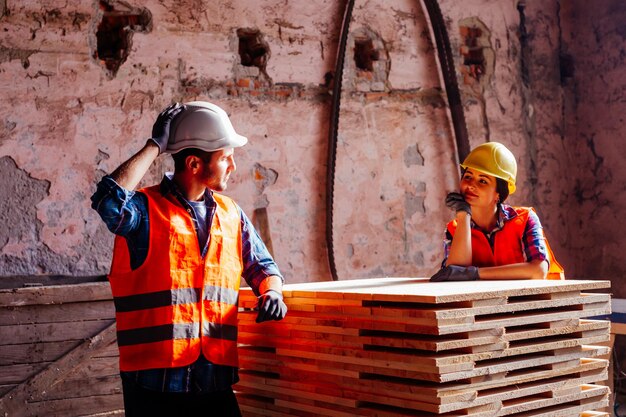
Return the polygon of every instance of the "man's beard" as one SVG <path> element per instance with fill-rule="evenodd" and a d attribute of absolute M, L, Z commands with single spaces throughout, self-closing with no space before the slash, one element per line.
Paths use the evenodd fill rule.
<path fill-rule="evenodd" d="M 228 180 L 223 180 L 225 181 L 218 182 L 215 187 L 211 188 L 215 191 L 221 192 L 226 190 L 228 186 L 227 181 Z"/>
<path fill-rule="evenodd" d="M 227 183 L 230 175 L 226 175 L 221 178 L 215 178 L 214 174 L 210 168 L 205 164 L 204 171 L 202 177 L 203 182 L 208 185 L 209 189 L 219 192 L 226 190 L 228 185 Z"/>

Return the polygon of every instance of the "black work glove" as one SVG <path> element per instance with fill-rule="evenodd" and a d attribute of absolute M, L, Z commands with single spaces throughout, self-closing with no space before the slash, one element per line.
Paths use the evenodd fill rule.
<path fill-rule="evenodd" d="M 169 140 L 170 126 L 172 121 L 179 113 L 185 109 L 185 106 L 179 103 L 174 103 L 169 106 L 159 114 L 153 126 L 152 133 L 152 137 L 148 140 L 150 140 L 157 144 L 161 153 L 165 152 Z"/>
<path fill-rule="evenodd" d="M 446 206 L 456 212 L 463 211 L 467 212 L 471 217 L 471 206 L 465 200 L 462 194 L 456 192 L 452 192 L 447 195 L 446 200 Z"/>
<path fill-rule="evenodd" d="M 478 280 L 479 278 L 478 268 L 474 266 L 465 267 L 453 265 L 448 265 L 440 270 L 430 278 L 430 282 L 458 281 L 467 281 Z"/>
<path fill-rule="evenodd" d="M 282 294 L 275 290 L 267 290 L 265 293 L 258 297 L 258 314 L 256 320 L 257 324 L 269 320 L 280 320 L 284 318 L 287 312 L 287 307 L 283 300 Z"/>

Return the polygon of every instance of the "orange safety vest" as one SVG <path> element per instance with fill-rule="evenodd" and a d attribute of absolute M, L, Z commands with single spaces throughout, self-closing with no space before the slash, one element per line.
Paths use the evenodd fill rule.
<path fill-rule="evenodd" d="M 471 227 L 472 263 L 473 266 L 484 267 L 505 265 L 526 262 L 524 257 L 523 238 L 523 234 L 527 223 L 530 210 L 534 208 L 514 207 L 517 216 L 505 222 L 503 228 L 495 233 L 493 251 L 488 240 L 484 233 L 477 229 Z M 544 234 L 544 239 L 548 254 L 549 268 L 547 279 L 556 280 L 564 279 L 564 270 L 555 258 L 547 239 Z M 448 223 L 447 228 L 453 237 L 457 226 L 456 219 Z"/>
<path fill-rule="evenodd" d="M 210 361 L 220 365 L 237 366 L 237 306 L 240 280 L 243 269 L 240 214 L 238 208 L 230 198 L 213 193 L 218 208 L 211 224 L 208 252 L 203 260 L 191 216 L 182 206 L 167 199 L 160 193 L 158 185 L 141 190 L 147 196 L 150 227 L 148 255 L 143 264 L 135 270 L 131 270 L 129 252 L 125 238 L 116 236 L 113 259 L 109 278 L 115 303 L 118 345 L 120 354 L 120 370 L 128 371 L 185 366 L 195 361 L 201 353 Z"/>

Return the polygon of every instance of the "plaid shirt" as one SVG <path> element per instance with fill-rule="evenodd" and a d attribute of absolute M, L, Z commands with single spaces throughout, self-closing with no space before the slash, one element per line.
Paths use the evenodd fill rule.
<path fill-rule="evenodd" d="M 99 214 L 111 232 L 124 237 L 127 241 L 132 269 L 138 268 L 146 260 L 149 243 L 149 225 L 147 197 L 143 193 L 124 189 L 109 176 L 105 176 L 99 183 L 96 191 L 91 198 L 93 207 Z M 186 367 L 146 370 L 121 373 L 122 378 L 136 383 L 148 389 L 163 392 L 212 392 L 226 390 L 239 379 L 236 368 L 227 366 L 212 364 L 201 355 L 197 361 Z M 256 293 L 262 281 L 272 275 L 282 277 L 278 268 L 249 219 L 238 206 L 241 216 L 243 277 Z M 194 210 L 178 189 L 172 179 L 172 175 L 168 172 L 160 184 L 160 191 L 167 198 L 183 206 L 191 216 L 197 233 L 198 225 Z M 209 231 L 216 208 L 216 204 L 211 191 L 206 190 L 204 197 L 207 208 L 207 227 Z M 206 255 L 209 242 L 207 241 L 202 248 L 202 257 Z"/>
<path fill-rule="evenodd" d="M 533 210 L 529 210 L 528 219 L 522 238 L 523 254 L 526 262 L 534 260 L 546 260 L 550 262 L 545 242 L 545 238 L 539 218 Z M 516 217 L 517 213 L 513 207 L 503 204 L 498 204 L 498 217 L 495 228 L 490 232 L 486 232 L 478 227 L 473 221 L 470 221 L 471 228 L 481 231 L 487 238 L 492 249 L 495 241 L 496 234 L 504 227 L 505 223 Z M 452 236 L 446 227 L 444 243 L 444 259 L 441 263 L 443 268 L 446 264 L 452 241 Z"/>

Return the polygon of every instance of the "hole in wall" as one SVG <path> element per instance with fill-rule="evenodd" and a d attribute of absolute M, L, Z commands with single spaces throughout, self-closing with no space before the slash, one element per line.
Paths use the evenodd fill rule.
<path fill-rule="evenodd" d="M 463 85 L 467 86 L 475 93 L 481 94 L 489 83 L 495 67 L 495 52 L 491 44 L 491 33 L 488 27 L 477 17 L 471 17 L 460 20 L 459 27 L 461 41 L 460 52 L 460 72 L 463 78 Z"/>
<path fill-rule="evenodd" d="M 241 28 L 236 30 L 239 41 L 238 51 L 240 56 L 241 65 L 248 67 L 257 67 L 262 72 L 264 72 L 270 53 L 269 45 L 265 41 L 261 32 L 256 29 L 245 29 Z"/>
<path fill-rule="evenodd" d="M 333 73 L 329 71 L 324 74 L 324 86 L 330 89 L 331 87 L 332 89 L 332 84 L 334 77 Z"/>
<path fill-rule="evenodd" d="M 559 64 L 561 84 L 566 85 L 568 79 L 573 78 L 575 74 L 575 65 L 574 58 L 572 55 L 565 53 L 559 53 Z"/>
<path fill-rule="evenodd" d="M 360 70 L 372 72 L 374 69 L 374 61 L 378 61 L 380 57 L 378 50 L 374 47 L 372 39 L 366 38 L 355 38 L 354 53 L 354 58 L 356 66 Z"/>
<path fill-rule="evenodd" d="M 380 92 L 389 91 L 388 79 L 391 63 L 387 48 L 384 41 L 380 35 L 368 27 L 361 27 L 354 30 L 348 40 L 347 50 L 353 53 L 352 59 L 346 60 L 346 74 L 349 80 L 346 84 L 346 88 L 353 88 L 359 92 Z"/>
<path fill-rule="evenodd" d="M 94 58 L 100 60 L 104 65 L 111 77 L 115 76 L 121 65 L 125 62 L 129 55 L 132 44 L 132 35 L 136 32 L 149 32 L 151 29 L 152 18 L 150 12 L 146 8 L 138 9 L 128 8 L 125 4 L 119 6 L 115 4 L 104 1 L 100 1 L 99 5 L 102 13 L 102 18 L 97 27 L 96 34 L 96 49 L 94 53 Z"/>
<path fill-rule="evenodd" d="M 479 80 L 485 72 L 485 64 L 486 62 L 483 51 L 483 47 L 479 41 L 479 40 L 483 35 L 483 31 L 477 27 L 465 27 L 461 26 L 461 32 L 463 44 L 461 48 L 461 53 L 463 60 L 463 65 L 468 67 L 470 76 L 478 80 Z"/>

